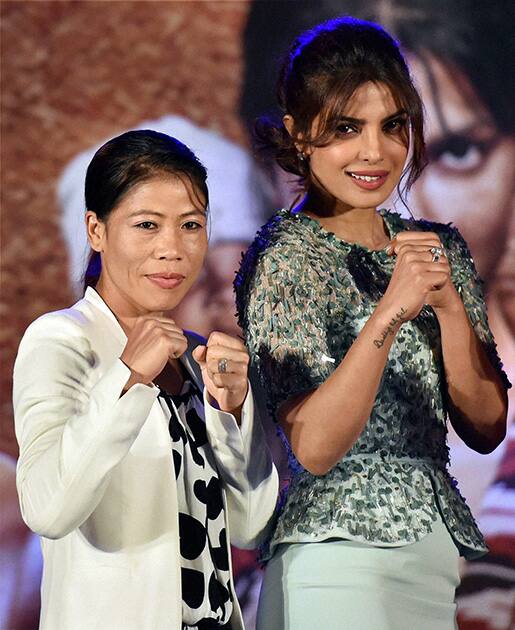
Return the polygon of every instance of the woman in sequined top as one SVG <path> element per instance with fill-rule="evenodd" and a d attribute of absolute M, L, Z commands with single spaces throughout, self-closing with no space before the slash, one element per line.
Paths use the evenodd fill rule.
<path fill-rule="evenodd" d="M 282 210 L 265 225 L 246 254 L 236 280 L 238 308 L 249 352 L 268 394 L 268 403 L 289 448 L 291 480 L 263 559 L 268 560 L 258 616 L 258 628 L 402 630 L 449 630 L 455 623 L 454 591 L 458 583 L 458 554 L 471 557 L 485 552 L 484 540 L 447 469 L 446 422 L 450 421 L 465 443 L 479 452 L 490 452 L 504 439 L 507 383 L 489 330 L 480 281 L 463 238 L 452 226 L 405 219 L 380 207 L 395 189 L 409 188 L 421 173 L 425 163 L 422 105 L 397 44 L 383 29 L 371 23 L 341 17 L 296 38 L 281 68 L 278 95 L 284 116 L 281 122 L 260 119 L 255 130 L 262 149 L 272 151 L 280 167 L 299 177 L 305 193 L 300 203 L 291 210 Z"/>

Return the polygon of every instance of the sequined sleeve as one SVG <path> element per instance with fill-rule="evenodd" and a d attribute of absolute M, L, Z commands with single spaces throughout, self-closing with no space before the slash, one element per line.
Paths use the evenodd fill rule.
<path fill-rule="evenodd" d="M 292 396 L 317 388 L 331 373 L 325 328 L 326 296 L 321 288 L 322 284 L 313 266 L 300 247 L 296 252 L 293 247 L 274 247 L 265 252 L 258 263 L 252 279 L 243 297 L 243 326 L 247 345 L 252 361 L 257 369 L 266 392 L 270 412 L 275 420 L 277 410 L 281 403 Z"/>
<path fill-rule="evenodd" d="M 504 385 L 508 390 L 511 386 L 498 353 L 496 344 L 488 322 L 487 308 L 484 293 L 484 284 L 477 271 L 471 254 L 465 241 L 458 230 L 453 227 L 448 227 L 443 240 L 451 267 L 453 281 L 462 299 L 470 321 L 492 364 L 496 369 Z"/>

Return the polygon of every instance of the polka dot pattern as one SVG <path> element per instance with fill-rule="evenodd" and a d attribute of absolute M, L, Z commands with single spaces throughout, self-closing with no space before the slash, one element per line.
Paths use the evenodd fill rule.
<path fill-rule="evenodd" d="M 213 454 L 209 445 L 203 413 L 202 396 L 192 381 L 186 380 L 180 395 L 172 396 L 161 390 L 160 396 L 170 411 L 170 434 L 172 441 L 172 454 L 178 495 L 181 566 L 183 624 L 185 628 L 199 624 L 213 622 L 224 624 L 228 622 L 233 608 L 230 591 L 229 552 L 226 532 L 222 490 Z"/>

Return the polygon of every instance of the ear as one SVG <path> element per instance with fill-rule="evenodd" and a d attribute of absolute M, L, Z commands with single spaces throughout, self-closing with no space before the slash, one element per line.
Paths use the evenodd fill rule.
<path fill-rule="evenodd" d="M 298 152 L 308 156 L 311 152 L 311 147 L 306 145 L 302 140 L 302 135 L 297 135 L 295 146 Z M 289 135 L 293 137 L 294 126 L 295 122 L 293 117 L 289 114 L 283 115 L 283 123 L 289 134 Z"/>
<path fill-rule="evenodd" d="M 86 213 L 85 218 L 88 242 L 93 250 L 98 252 L 102 252 L 105 238 L 106 228 L 105 223 L 98 219 L 96 213 L 88 210 Z"/>
<path fill-rule="evenodd" d="M 283 123 L 288 132 L 291 137 L 293 135 L 292 134 L 294 126 L 294 121 L 293 117 L 289 114 L 285 114 L 283 118 Z"/>

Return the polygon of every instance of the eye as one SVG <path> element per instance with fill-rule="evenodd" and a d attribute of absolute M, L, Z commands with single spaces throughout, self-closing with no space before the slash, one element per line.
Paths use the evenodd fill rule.
<path fill-rule="evenodd" d="M 338 125 L 336 129 L 336 133 L 340 135 L 350 135 L 350 134 L 358 131 L 356 127 L 355 126 L 348 123 L 343 123 L 343 122 Z"/>
<path fill-rule="evenodd" d="M 142 222 L 137 224 L 136 227 L 145 230 L 149 230 L 153 229 L 157 227 L 155 223 L 150 221 L 144 221 Z"/>
<path fill-rule="evenodd" d="M 195 221 L 188 221 L 183 224 L 182 227 L 183 228 L 188 231 L 196 231 L 201 229 L 204 227 L 202 223 Z"/>
<path fill-rule="evenodd" d="M 387 133 L 393 134 L 401 132 L 405 127 L 407 122 L 406 118 L 397 118 L 389 121 L 384 125 L 383 130 Z"/>
<path fill-rule="evenodd" d="M 484 158 L 490 147 L 491 142 L 478 141 L 468 137 L 460 135 L 454 135 L 444 139 L 431 148 L 429 153 L 431 161 L 436 162 L 443 168 L 459 172 L 466 172 L 475 170 L 480 166 Z"/>

